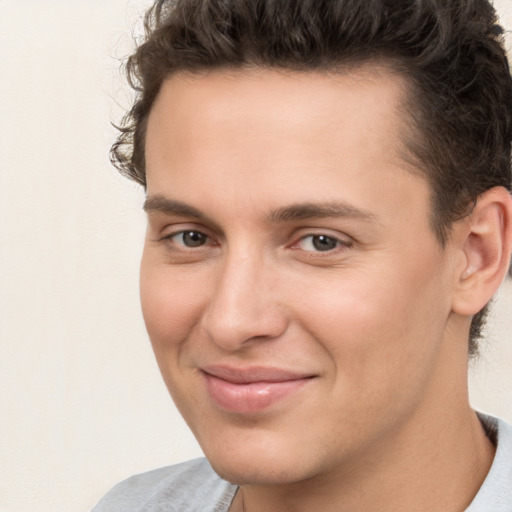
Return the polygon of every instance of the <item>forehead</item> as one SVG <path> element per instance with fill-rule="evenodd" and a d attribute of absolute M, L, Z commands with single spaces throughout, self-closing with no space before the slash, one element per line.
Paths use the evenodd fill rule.
<path fill-rule="evenodd" d="M 146 140 L 146 159 L 148 195 L 172 193 L 173 198 L 192 203 L 199 200 L 212 205 L 217 199 L 227 205 L 237 201 L 242 205 L 266 203 L 267 210 L 298 202 L 331 202 L 341 200 L 352 203 L 365 210 L 375 207 L 383 200 L 383 185 L 396 194 L 395 201 L 401 201 L 399 185 L 404 181 L 422 181 L 409 167 L 401 156 L 404 152 L 402 135 L 407 132 L 408 124 L 402 108 L 407 88 L 402 78 L 381 67 L 357 69 L 341 73 L 296 72 L 271 69 L 217 70 L 199 75 L 183 74 L 173 75 L 164 82 L 149 117 Z"/>
<path fill-rule="evenodd" d="M 355 138 L 367 134 L 367 142 L 374 146 L 383 144 L 389 149 L 401 151 L 401 136 L 408 124 L 402 109 L 407 90 L 404 79 L 381 66 L 375 65 L 335 73 L 319 72 L 296 72 L 287 70 L 255 68 L 236 70 L 215 70 L 199 74 L 181 73 L 173 75 L 164 81 L 149 117 L 147 135 L 149 142 L 159 139 L 159 134 L 180 144 L 193 133 L 198 143 L 208 144 L 208 128 L 219 128 L 255 138 L 266 133 L 269 139 L 276 135 L 306 136 L 313 143 L 326 145 L 336 140 L 337 144 L 351 145 Z M 228 146 L 234 140 L 224 140 Z M 223 141 L 216 137 L 215 144 Z M 148 148 L 151 157 L 151 143 Z"/>

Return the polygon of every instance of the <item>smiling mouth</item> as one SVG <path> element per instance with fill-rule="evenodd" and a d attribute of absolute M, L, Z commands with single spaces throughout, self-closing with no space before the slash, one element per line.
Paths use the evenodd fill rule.
<path fill-rule="evenodd" d="M 260 367 L 256 368 L 238 369 L 220 366 L 210 366 L 202 369 L 208 393 L 213 402 L 222 409 L 229 412 L 241 414 L 250 414 L 259 412 L 267 409 L 297 392 L 314 379 L 315 375 L 301 374 L 280 369 Z"/>

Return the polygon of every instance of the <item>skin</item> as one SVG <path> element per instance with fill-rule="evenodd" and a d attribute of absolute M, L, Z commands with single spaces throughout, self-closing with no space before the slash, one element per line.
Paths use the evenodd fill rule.
<path fill-rule="evenodd" d="M 263 511 L 462 511 L 469 505 L 490 468 L 494 449 L 467 400 L 467 339 L 472 310 L 489 299 L 494 283 L 477 295 L 468 283 L 489 258 L 473 225 L 497 213 L 493 195 L 471 219 L 459 223 L 444 250 L 430 228 L 430 190 L 426 181 L 403 162 L 402 139 L 408 128 L 399 104 L 404 95 L 404 81 L 382 69 L 362 69 L 335 75 L 253 69 L 176 75 L 165 80 L 148 120 L 146 147 L 148 228 L 141 268 L 141 294 L 144 317 L 161 373 L 175 402 L 218 474 L 241 486 L 230 510 Z M 312 376 L 298 391 L 257 413 L 239 414 L 223 410 L 210 396 L 202 370 L 210 364 L 240 368 L 269 367 L 291 370 Z M 329 250 L 318 250 L 319 240 L 327 243 Z M 328 204 L 331 212 L 317 211 Z"/>

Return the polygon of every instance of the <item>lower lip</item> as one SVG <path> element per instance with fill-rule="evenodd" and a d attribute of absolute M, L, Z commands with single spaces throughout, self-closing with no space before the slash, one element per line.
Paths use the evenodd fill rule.
<path fill-rule="evenodd" d="M 307 378 L 278 382 L 233 383 L 205 373 L 204 375 L 208 392 L 213 402 L 223 409 L 230 412 L 242 414 L 249 414 L 259 412 L 269 408 L 278 402 L 295 393 L 300 390 L 303 386 L 313 379 Z"/>

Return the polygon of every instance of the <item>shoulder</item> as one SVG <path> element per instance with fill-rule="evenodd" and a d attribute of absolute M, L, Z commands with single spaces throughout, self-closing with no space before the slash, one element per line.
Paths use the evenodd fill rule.
<path fill-rule="evenodd" d="M 496 452 L 494 460 L 490 470 L 486 478 L 477 495 L 466 512 L 482 512 L 491 510 L 494 512 L 512 512 L 512 426 L 501 419 L 481 414 L 478 415 L 490 438 L 496 445 Z"/>
<path fill-rule="evenodd" d="M 214 471 L 206 459 L 202 458 L 158 469 L 132 477 L 118 484 L 93 508 L 92 512 L 183 512 L 207 511 L 216 512 L 226 512 L 236 491 L 236 487 L 221 479 Z"/>

